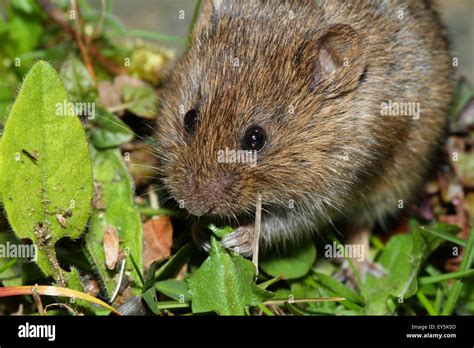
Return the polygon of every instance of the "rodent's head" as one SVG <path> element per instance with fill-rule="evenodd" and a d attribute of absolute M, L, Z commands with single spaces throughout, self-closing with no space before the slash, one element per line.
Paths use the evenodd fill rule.
<path fill-rule="evenodd" d="M 329 199 L 333 190 L 344 186 L 343 178 L 349 167 L 343 156 L 350 144 L 340 139 L 351 135 L 341 134 L 341 129 L 350 130 L 346 124 L 344 98 L 340 105 L 330 101 L 351 93 L 357 86 L 365 68 L 365 57 L 362 43 L 357 33 L 348 25 L 336 24 L 317 30 L 288 15 L 288 5 L 271 9 L 263 3 L 247 2 L 243 5 L 236 5 L 231 1 L 206 1 L 202 15 L 193 33 L 193 44 L 173 70 L 162 92 L 162 106 L 158 122 L 157 138 L 163 181 L 172 196 L 193 215 L 212 214 L 228 217 L 254 211 L 257 196 L 260 192 L 264 203 L 284 206 L 305 199 L 319 199 L 314 195 L 308 196 L 308 191 L 320 192 L 323 204 L 326 193 Z"/>

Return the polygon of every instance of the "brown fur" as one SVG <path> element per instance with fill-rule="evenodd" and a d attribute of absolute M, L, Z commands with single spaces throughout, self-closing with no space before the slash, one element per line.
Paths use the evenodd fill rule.
<path fill-rule="evenodd" d="M 162 97 L 162 107 L 157 128 L 158 149 L 162 158 L 161 172 L 165 186 L 176 200 L 183 200 L 188 211 L 197 215 L 205 213 L 233 217 L 254 211 L 258 192 L 262 194 L 265 212 L 262 222 L 262 239 L 269 244 L 318 230 L 325 223 L 343 216 L 356 225 L 370 224 L 397 210 L 398 200 L 408 200 L 419 184 L 442 137 L 452 91 L 450 58 L 442 30 L 432 9 L 422 1 L 250 1 L 214 0 L 205 2 L 201 19 L 194 30 L 192 46 L 172 71 Z M 217 151 L 224 148 L 239 149 L 241 137 L 252 123 L 264 127 L 268 135 L 268 143 L 258 154 L 258 164 L 254 169 L 245 164 L 226 164 L 217 162 Z M 381 104 L 390 100 L 401 103 L 420 103 L 421 115 L 418 120 L 405 116 L 380 116 Z M 184 132 L 180 104 L 187 111 L 194 108 L 199 109 L 199 124 L 191 137 Z M 239 58 L 239 67 L 232 66 L 233 58 Z"/>

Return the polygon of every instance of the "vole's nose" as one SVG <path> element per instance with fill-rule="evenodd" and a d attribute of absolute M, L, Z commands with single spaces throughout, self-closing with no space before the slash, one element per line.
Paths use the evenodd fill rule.
<path fill-rule="evenodd" d="M 205 214 L 212 213 L 215 208 L 220 202 L 224 201 L 230 188 L 234 184 L 234 179 L 232 175 L 223 175 L 206 180 L 202 182 L 196 182 L 191 177 L 191 181 L 194 181 L 192 186 L 193 188 L 188 200 L 184 202 L 187 210 L 193 215 L 200 216 Z"/>

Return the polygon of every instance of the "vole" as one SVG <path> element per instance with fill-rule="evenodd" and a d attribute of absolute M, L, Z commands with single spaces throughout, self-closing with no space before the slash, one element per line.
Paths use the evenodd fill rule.
<path fill-rule="evenodd" d="M 243 255 L 251 255 L 254 230 L 252 219 L 257 198 L 261 193 L 263 205 L 260 245 L 263 249 L 273 250 L 323 230 L 336 220 L 345 219 L 352 231 L 367 230 L 376 223 L 395 213 L 412 198 L 423 179 L 443 138 L 452 90 L 452 63 L 443 29 L 428 1 L 411 0 L 405 1 L 257 1 L 204 1 L 200 19 L 193 30 L 191 46 L 172 70 L 161 93 L 161 110 L 157 123 L 156 140 L 161 161 L 160 172 L 164 185 L 172 197 L 192 215 L 208 215 L 240 221 L 244 216 L 251 219 L 221 241 L 224 245 Z M 240 150 L 257 155 L 254 165 L 237 160 Z M 224 160 L 221 155 L 232 150 L 233 155 Z"/>

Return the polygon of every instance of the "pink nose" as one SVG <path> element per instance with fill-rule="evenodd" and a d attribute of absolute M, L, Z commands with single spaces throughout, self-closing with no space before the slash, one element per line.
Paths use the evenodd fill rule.
<path fill-rule="evenodd" d="M 192 193 L 189 197 L 187 202 L 185 202 L 186 209 L 193 215 L 200 216 L 211 212 L 218 204 L 224 200 L 227 195 L 227 193 L 234 181 L 233 177 L 229 175 L 226 176 L 216 177 L 201 183 L 195 183 Z"/>

